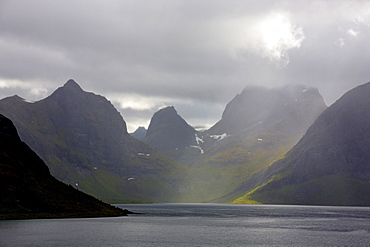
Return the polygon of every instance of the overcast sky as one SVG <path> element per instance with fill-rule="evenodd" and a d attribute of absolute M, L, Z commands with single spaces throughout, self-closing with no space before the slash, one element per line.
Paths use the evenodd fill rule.
<path fill-rule="evenodd" d="M 84 90 L 105 96 L 115 105 L 126 121 L 130 132 L 134 131 L 138 125 L 147 127 L 152 115 L 163 106 L 173 105 L 184 119 L 193 126 L 210 126 L 220 119 L 225 105 L 247 85 L 259 85 L 274 87 L 290 84 L 301 84 L 317 87 L 329 106 L 348 90 L 370 80 L 370 1 L 321 1 L 293 0 L 289 1 L 263 0 L 136 0 L 36 1 L 0 0 L 0 99 L 16 94 L 29 100 L 39 100 L 49 95 L 69 79 L 74 79 Z"/>

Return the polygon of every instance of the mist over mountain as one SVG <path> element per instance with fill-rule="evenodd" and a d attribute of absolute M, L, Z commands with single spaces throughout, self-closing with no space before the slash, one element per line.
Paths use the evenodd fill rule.
<path fill-rule="evenodd" d="M 238 202 L 254 201 L 265 203 L 300 204 L 341 205 L 370 205 L 370 154 L 369 150 L 370 144 L 370 82 L 350 90 L 320 115 L 293 149 L 287 153 L 285 157 L 276 162 L 265 171 L 255 176 L 254 180 L 260 182 L 244 196 L 239 198 Z"/>
<path fill-rule="evenodd" d="M 370 136 L 370 111 L 369 106 L 370 82 L 350 91 L 328 108 L 316 88 L 295 85 L 277 88 L 247 87 L 227 104 L 220 120 L 208 130 L 198 132 L 180 116 L 173 106 L 164 108 L 154 114 L 147 131 L 143 127 L 131 134 L 127 133 L 125 120 L 105 97 L 83 91 L 77 83 L 71 80 L 45 99 L 34 103 L 27 102 L 18 95 L 0 100 L 0 113 L 12 119 L 22 139 L 45 160 L 52 174 L 58 178 L 82 190 L 107 201 L 207 202 L 268 203 L 338 205 L 369 205 L 370 155 L 368 151 Z"/>
<path fill-rule="evenodd" d="M 176 192 L 168 180 L 173 174 L 174 169 L 178 168 L 177 164 L 161 154 L 154 148 L 139 141 L 128 134 L 125 122 L 119 113 L 107 99 L 101 96 L 86 92 L 73 80 L 69 80 L 64 86 L 59 88 L 48 97 L 40 101 L 32 103 L 27 102 L 17 96 L 6 98 L 0 101 L 0 112 L 11 119 L 17 128 L 21 137 L 46 163 L 55 177 L 84 191 L 105 200 L 164 200 Z"/>
<path fill-rule="evenodd" d="M 188 183 L 182 187 L 188 192 L 186 200 L 195 201 L 226 201 L 242 191 L 237 190 L 238 186 L 254 174 L 265 169 L 276 159 L 285 153 L 296 144 L 316 118 L 327 107 L 317 89 L 303 86 L 288 86 L 280 88 L 247 87 L 226 106 L 221 120 L 208 130 L 201 132 L 197 132 L 189 128 L 185 121 L 174 113 L 174 109 L 166 109 L 155 116 L 156 127 L 162 130 L 154 139 L 157 146 L 164 145 L 173 151 L 165 153 L 190 169 L 190 173 L 183 179 Z M 169 137 L 163 138 L 170 132 L 168 126 L 169 118 L 165 117 L 158 119 L 161 115 L 169 111 L 183 124 L 177 124 L 178 129 L 173 132 L 179 132 L 180 129 L 187 134 L 189 142 L 180 149 L 172 150 L 179 145 L 173 142 L 171 138 L 178 140 L 185 140 L 185 136 L 177 139 L 173 133 Z M 223 196 L 230 193 L 235 193 L 227 199 Z"/>
<path fill-rule="evenodd" d="M 208 134 L 221 134 L 225 133 L 229 135 L 242 131 L 250 131 L 264 128 L 275 125 L 275 128 L 281 131 L 293 133 L 301 132 L 303 128 L 308 128 L 319 112 L 323 111 L 326 107 L 321 95 L 316 88 L 309 87 L 298 85 L 292 85 L 283 87 L 270 89 L 265 87 L 251 86 L 247 87 L 231 101 L 227 105 L 222 115 L 222 119 L 209 129 Z"/>
<path fill-rule="evenodd" d="M 36 218 L 63 217 L 75 217 L 120 216 L 125 215 L 124 211 L 106 204 L 67 185 L 59 181 L 52 177 L 47 166 L 19 137 L 15 128 L 11 121 L 0 114 L 0 219 Z"/>

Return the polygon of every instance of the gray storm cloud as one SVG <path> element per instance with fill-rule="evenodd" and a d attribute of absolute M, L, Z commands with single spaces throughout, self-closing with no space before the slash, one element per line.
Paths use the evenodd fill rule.
<path fill-rule="evenodd" d="M 318 87 L 329 105 L 352 87 L 369 81 L 370 48 L 367 43 L 370 35 L 370 3 L 366 1 L 251 1 L 212 1 L 208 0 L 135 1 L 0 1 L 0 97 L 16 94 L 31 100 L 41 99 L 73 77 L 86 91 L 91 91 L 108 97 L 122 113 L 132 132 L 137 125 L 146 125 L 154 112 L 165 105 L 174 105 L 182 116 L 192 125 L 211 125 L 220 118 L 225 105 L 247 85 L 261 85 L 270 87 L 293 83 Z"/>

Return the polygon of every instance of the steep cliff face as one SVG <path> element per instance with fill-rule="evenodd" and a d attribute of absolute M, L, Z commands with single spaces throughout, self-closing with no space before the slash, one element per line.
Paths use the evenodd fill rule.
<path fill-rule="evenodd" d="M 170 197 L 175 191 L 169 181 L 178 167 L 176 163 L 161 154 L 154 148 L 134 138 L 127 133 L 125 122 L 119 113 L 106 98 L 82 90 L 80 86 L 73 80 L 69 80 L 64 86 L 59 88 L 47 98 L 34 103 L 29 103 L 16 96 L 0 100 L 0 112 L 11 119 L 19 131 L 21 137 L 46 163 L 55 177 L 101 199 L 108 200 L 114 199 L 123 200 L 166 200 L 166 191 Z"/>
<path fill-rule="evenodd" d="M 109 216 L 120 216 L 125 215 L 124 211 L 101 202 L 59 181 L 52 177 L 47 166 L 26 144 L 21 141 L 14 126 L 10 120 L 1 115 L 0 116 L 0 219 L 32 218 L 67 217 L 86 217 Z"/>
<path fill-rule="evenodd" d="M 262 180 L 271 181 L 249 195 L 249 199 L 265 203 L 321 204 L 328 205 L 370 205 L 370 156 L 370 82 L 348 92 L 321 114 L 294 148 L 282 159 L 275 163 L 261 176 Z"/>

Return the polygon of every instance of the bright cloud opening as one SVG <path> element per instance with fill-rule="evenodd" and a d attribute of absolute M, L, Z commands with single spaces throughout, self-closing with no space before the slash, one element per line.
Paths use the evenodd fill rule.
<path fill-rule="evenodd" d="M 30 90 L 30 94 L 33 96 L 37 97 L 38 98 L 43 98 L 47 96 L 48 92 L 49 91 L 45 88 L 42 87 L 38 88 L 34 88 Z"/>
<path fill-rule="evenodd" d="M 258 52 L 263 56 L 268 58 L 272 61 L 276 61 L 281 62 L 285 66 L 289 63 L 288 50 L 295 48 L 299 48 L 305 38 L 302 27 L 297 27 L 291 23 L 288 13 L 274 13 L 269 15 L 261 21 L 256 25 L 255 30 L 257 37 L 256 43 Z"/>
<path fill-rule="evenodd" d="M 346 44 L 345 43 L 343 38 L 339 38 L 335 43 L 335 45 L 340 46 L 338 47 L 342 47 Z"/>
<path fill-rule="evenodd" d="M 135 110 L 147 110 L 151 109 L 156 106 L 157 102 L 157 101 L 152 99 L 149 97 L 143 97 L 136 94 L 119 94 L 115 95 L 109 95 L 108 98 L 113 101 L 118 103 L 121 109 L 127 109 L 129 108 Z"/>
<path fill-rule="evenodd" d="M 191 103 L 190 99 L 172 98 L 161 97 L 149 96 L 143 96 L 136 94 L 111 94 L 106 97 L 110 100 L 118 103 L 120 108 L 123 109 L 130 109 L 142 111 L 147 110 L 154 110 L 152 109 L 158 110 L 169 105 L 168 104 L 167 102 L 180 103 Z"/>
<path fill-rule="evenodd" d="M 349 29 L 347 32 L 350 36 L 355 37 L 357 37 L 359 33 L 359 31 L 356 31 L 352 29 Z"/>
<path fill-rule="evenodd" d="M 15 80 L 0 80 L 0 88 L 11 88 L 22 87 L 24 83 L 21 82 L 23 81 Z"/>

